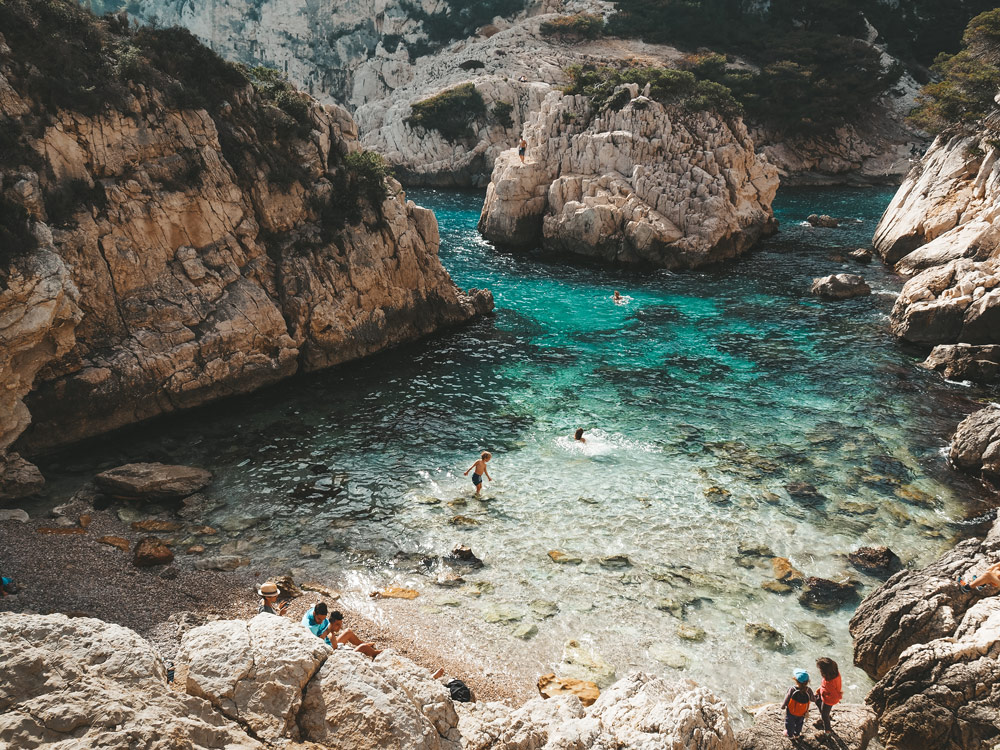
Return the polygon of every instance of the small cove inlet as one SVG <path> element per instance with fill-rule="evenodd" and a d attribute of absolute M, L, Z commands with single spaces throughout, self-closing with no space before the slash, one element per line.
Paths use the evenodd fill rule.
<path fill-rule="evenodd" d="M 874 295 L 839 303 L 821 302 L 807 293 L 813 277 L 857 269 L 844 254 L 867 243 L 892 191 L 886 189 L 782 190 L 775 205 L 782 230 L 752 255 L 723 269 L 688 274 L 598 268 L 496 251 L 475 230 L 482 194 L 421 190 L 407 196 L 436 211 L 441 229 L 443 262 L 459 285 L 492 288 L 498 305 L 495 317 L 408 347 L 74 448 L 43 462 L 53 503 L 101 468 L 137 459 L 202 465 L 216 473 L 205 522 L 223 533 L 197 542 L 251 556 L 255 570 L 324 579 L 343 587 L 346 605 L 376 617 L 405 618 L 415 634 L 447 634 L 450 649 L 472 643 L 501 669 L 559 670 L 565 642 L 574 638 L 620 675 L 635 668 L 690 677 L 726 698 L 732 709 L 781 698 L 792 670 L 829 655 L 842 666 L 846 701 L 862 701 L 869 679 L 851 665 L 850 606 L 828 612 L 802 606 L 796 590 L 778 594 L 761 586 L 775 580 L 772 556 L 784 558 L 805 575 L 856 579 L 862 596 L 879 583 L 851 568 L 845 555 L 861 545 L 888 545 L 908 564 L 927 564 L 964 532 L 982 497 L 977 485 L 948 470 L 943 450 L 954 426 L 980 393 L 917 368 L 919 353 L 903 350 L 887 333 L 887 316 L 901 282 L 876 262 L 862 271 Z M 487 564 L 456 587 L 436 586 L 441 557 L 459 543 L 468 544 Z M 464 471 L 484 448 L 495 454 L 482 498 L 476 499 Z M 388 584 L 418 589 L 418 599 L 386 605 L 369 601 L 367 592 Z M 839 229 L 813 229 L 802 221 L 814 211 L 841 217 Z M 586 445 L 571 440 L 577 427 L 586 429 Z M 580 562 L 554 563 L 553 549 Z M 615 289 L 629 298 L 615 305 Z"/>

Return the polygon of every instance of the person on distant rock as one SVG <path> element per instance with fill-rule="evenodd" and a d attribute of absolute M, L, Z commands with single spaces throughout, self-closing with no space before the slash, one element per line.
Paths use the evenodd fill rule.
<path fill-rule="evenodd" d="M 476 489 L 475 491 L 477 495 L 480 493 L 482 482 L 482 476 L 486 476 L 489 481 L 493 481 L 487 472 L 487 462 L 491 460 L 491 454 L 487 451 L 483 451 L 480 458 L 470 468 L 465 471 L 463 475 L 466 476 L 472 471 L 472 481 Z"/>
<path fill-rule="evenodd" d="M 521 163 L 524 163 L 527 145 L 527 141 L 522 137 L 519 143 L 518 148 L 518 153 Z"/>
<path fill-rule="evenodd" d="M 575 432 L 574 436 L 574 440 L 582 443 L 586 443 L 586 439 L 583 437 L 584 433 L 584 428 L 578 428 Z"/>
<path fill-rule="evenodd" d="M 820 736 L 832 732 L 831 719 L 832 707 L 841 701 L 843 696 L 841 678 L 837 663 L 830 658 L 824 657 L 817 660 L 816 664 L 822 676 L 822 681 L 816 695 L 816 702 L 820 712 L 820 720 L 813 725 L 817 728 L 822 728 Z"/>
<path fill-rule="evenodd" d="M 523 75 L 521 75 L 518 80 L 520 81 L 518 82 L 527 82 L 527 78 Z"/>
<path fill-rule="evenodd" d="M 957 582 L 963 591 L 970 591 L 985 585 L 1000 587 L 1000 561 L 990 567 L 982 574 L 967 583 L 959 576 Z"/>
<path fill-rule="evenodd" d="M 268 613 L 280 616 L 284 614 L 287 606 L 287 602 L 279 602 L 277 599 L 280 594 L 280 590 L 276 584 L 268 580 L 258 588 L 258 593 L 261 597 L 257 607 L 258 614 L 263 613 Z"/>
<path fill-rule="evenodd" d="M 796 670 L 794 674 L 795 684 L 788 691 L 782 704 L 782 709 L 786 710 L 784 735 L 792 739 L 801 737 L 804 722 L 810 705 L 814 700 L 813 691 L 808 687 L 809 675 L 805 670 Z"/>
<path fill-rule="evenodd" d="M 364 642 L 358 638 L 352 629 L 341 630 L 343 626 L 343 616 L 341 612 L 335 611 L 329 614 L 329 635 L 332 639 L 332 645 L 336 648 L 353 646 L 354 650 L 373 658 L 383 651 L 376 648 L 373 642 Z"/>
<path fill-rule="evenodd" d="M 330 630 L 331 625 L 328 615 L 328 608 L 325 602 L 320 601 L 305 613 L 301 621 L 303 625 L 315 635 L 325 640 L 327 644 L 332 645 Z"/>

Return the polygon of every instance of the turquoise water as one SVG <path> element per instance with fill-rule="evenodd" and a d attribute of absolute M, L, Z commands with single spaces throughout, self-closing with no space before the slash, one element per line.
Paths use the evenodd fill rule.
<path fill-rule="evenodd" d="M 563 643 L 576 638 L 622 673 L 634 667 L 693 678 L 739 706 L 780 699 L 792 669 L 828 654 L 842 664 L 847 700 L 860 701 L 870 684 L 851 664 L 850 609 L 818 613 L 760 586 L 771 577 L 770 559 L 739 556 L 739 545 L 765 545 L 807 574 L 838 578 L 851 571 L 844 555 L 862 544 L 886 544 L 914 566 L 933 560 L 980 510 L 979 490 L 947 469 L 943 453 L 949 434 L 977 392 L 913 367 L 920 353 L 903 351 L 886 332 L 888 312 L 901 282 L 876 263 L 861 271 L 876 292 L 870 297 L 835 304 L 808 295 L 812 277 L 858 268 L 841 254 L 868 243 L 891 190 L 784 191 L 775 206 L 783 230 L 753 255 L 724 269 L 685 274 L 600 268 L 496 251 L 475 233 L 482 194 L 414 190 L 408 197 L 436 211 L 442 232 L 441 258 L 459 285 L 492 288 L 498 305 L 495 317 L 361 363 L 287 383 L 55 459 L 46 470 L 60 489 L 104 466 L 137 459 L 196 463 L 217 474 L 209 493 L 220 505 L 204 521 L 229 531 L 207 541 L 252 555 L 256 569 L 329 579 L 344 587 L 346 604 L 389 619 L 419 607 L 412 629 L 452 633 L 451 643 L 476 643 L 501 670 L 510 662 L 558 672 Z M 459 589 L 438 589 L 439 557 L 461 541 L 488 563 Z M 390 583 L 420 590 L 416 602 L 383 608 L 368 601 L 367 591 Z M 476 499 L 463 472 L 484 449 L 494 452 L 482 498 Z M 746 623 L 768 623 L 784 635 L 786 647 L 772 652 L 749 640 Z M 840 230 L 814 229 L 801 223 L 813 211 L 844 217 Z M 583 562 L 558 566 L 546 553 L 559 549 Z M 531 623 L 539 628 L 527 647 L 513 631 Z M 681 624 L 705 630 L 700 642 L 678 636 Z M 815 486 L 814 496 L 789 495 L 793 481 Z M 627 555 L 629 567 L 601 565 L 601 556 Z M 879 583 L 855 572 L 864 593 Z M 570 439 L 576 427 L 586 428 L 585 446 Z M 314 545 L 319 558 L 302 556 L 302 544 Z M 625 305 L 612 302 L 615 288 L 627 297 Z"/>

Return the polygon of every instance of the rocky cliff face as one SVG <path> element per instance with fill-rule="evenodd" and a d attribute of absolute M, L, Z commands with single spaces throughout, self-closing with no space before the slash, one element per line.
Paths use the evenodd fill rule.
<path fill-rule="evenodd" d="M 879 717 L 879 735 L 888 750 L 915 750 L 931 747 L 966 749 L 992 747 L 1000 736 L 1000 693 L 995 689 L 1000 673 L 1000 601 L 989 586 L 965 593 L 955 582 L 956 577 L 971 578 L 996 562 L 1000 547 L 1000 522 L 996 522 L 986 539 L 963 541 L 937 562 L 920 571 L 903 571 L 890 578 L 882 587 L 866 597 L 851 620 L 850 629 L 855 641 L 855 664 L 865 670 L 877 682 L 866 700 Z"/>
<path fill-rule="evenodd" d="M 107 95 L 119 97 L 120 104 L 87 112 L 50 106 L 32 71 L 30 24 L 8 33 L 9 45 L 0 41 L 0 117 L 16 138 L 13 148 L 0 150 L 0 198 L 31 230 L 0 279 L 0 329 L 11 344 L 0 355 L 5 407 L 0 412 L 0 449 L 5 448 L 32 422 L 17 445 L 35 451 L 277 381 L 298 371 L 314 370 L 375 352 L 491 309 L 489 293 L 466 296 L 455 287 L 437 257 L 439 237 L 434 215 L 406 200 L 395 180 L 386 184 L 361 151 L 353 121 L 344 110 L 303 100 L 290 89 L 269 100 L 267 87 L 239 78 L 229 85 L 205 69 L 205 90 L 216 99 L 183 107 L 199 93 L 198 82 L 168 78 L 152 64 L 133 63 L 143 81 L 110 82 Z M 91 32 L 109 49 L 132 48 L 152 57 L 161 39 L 152 31 L 136 37 L 100 24 Z M 184 48 L 171 51 L 179 57 L 198 53 Z"/>
<path fill-rule="evenodd" d="M 372 660 L 348 649 L 334 651 L 299 624 L 267 613 L 248 621 L 216 621 L 185 632 L 176 669 L 184 684 L 169 688 L 161 659 L 153 647 L 130 630 L 94 619 L 0 613 L 0 656 L 5 666 L 5 682 L 0 694 L 0 741 L 15 747 L 33 747 L 55 741 L 76 747 L 219 748 L 259 748 L 301 739 L 319 748 L 366 750 L 389 747 L 404 750 L 521 750 L 525 748 L 685 748 L 689 750 L 737 750 L 726 707 L 708 691 L 691 683 L 671 683 L 639 673 L 624 678 L 586 710 L 575 695 L 533 699 L 517 710 L 499 703 L 454 704 L 447 689 L 425 670 L 389 650 Z"/>
<path fill-rule="evenodd" d="M 668 112 L 662 104 L 640 94 L 634 83 L 621 89 L 627 103 L 594 113 L 587 97 L 550 93 L 524 131 L 528 146 L 528 157 L 523 165 L 513 149 L 497 159 L 479 225 L 484 237 L 505 246 L 541 246 L 548 250 L 593 256 L 606 261 L 650 263 L 667 268 L 692 268 L 736 257 L 775 227 L 771 205 L 778 183 L 774 167 L 757 158 L 743 124 L 706 113 Z"/>

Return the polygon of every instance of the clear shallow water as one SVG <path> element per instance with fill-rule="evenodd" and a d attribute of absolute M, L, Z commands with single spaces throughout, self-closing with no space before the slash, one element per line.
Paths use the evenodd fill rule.
<path fill-rule="evenodd" d="M 807 293 L 813 277 L 857 268 L 837 254 L 867 244 L 892 190 L 803 190 L 782 192 L 775 206 L 783 230 L 749 258 L 719 271 L 679 274 L 610 270 L 496 252 L 474 232 L 482 195 L 414 190 L 408 196 L 436 211 L 442 231 L 442 260 L 460 286 L 489 286 L 498 301 L 496 317 L 363 362 L 289 383 L 57 456 L 46 469 L 54 496 L 104 465 L 139 459 L 195 463 L 216 472 L 209 495 L 223 504 L 203 520 L 219 528 L 222 551 L 245 550 L 260 570 L 325 578 L 345 586 L 347 606 L 372 608 L 365 593 L 386 583 L 417 588 L 423 596 L 409 605 L 494 654 L 500 670 L 513 652 L 545 671 L 557 670 L 564 641 L 577 638 L 623 673 L 631 668 L 678 674 L 663 662 L 688 661 L 684 674 L 724 695 L 733 707 L 780 699 L 792 670 L 831 655 L 844 671 L 847 700 L 861 700 L 870 683 L 851 663 L 850 608 L 823 614 L 760 588 L 772 576 L 769 558 L 739 557 L 739 545 L 765 545 L 807 574 L 838 578 L 850 569 L 843 555 L 863 544 L 886 544 L 914 566 L 933 560 L 978 510 L 979 490 L 947 470 L 943 453 L 949 433 L 977 393 L 914 367 L 918 354 L 901 350 L 886 332 L 887 315 L 900 282 L 876 263 L 862 271 L 876 293 L 871 297 L 839 303 L 820 302 Z M 435 587 L 436 559 L 459 542 L 470 545 L 488 564 L 460 590 Z M 789 642 L 783 652 L 771 652 L 749 640 L 747 622 L 771 624 Z M 495 454 L 481 500 L 463 474 L 483 448 Z M 813 211 L 847 218 L 840 230 L 811 229 L 800 222 Z M 820 496 L 794 499 L 784 487 L 793 481 L 813 484 Z M 583 559 L 580 565 L 557 565 L 546 554 L 554 548 Z M 700 643 L 678 637 L 680 624 L 699 626 L 707 634 Z M 539 630 L 527 649 L 512 631 L 532 622 Z M 630 567 L 605 567 L 601 556 L 627 554 Z M 302 544 L 316 545 L 319 559 L 303 559 Z M 587 445 L 572 442 L 575 427 L 586 427 Z M 614 288 L 627 295 L 627 304 L 613 304 Z M 867 592 L 878 582 L 855 573 Z M 487 623 L 500 614 L 521 619 Z M 460 515 L 477 525 L 454 525 Z M 262 519 L 241 530 L 245 518 Z"/>

